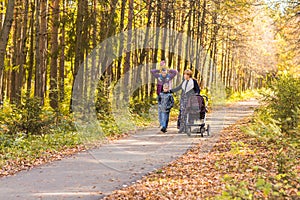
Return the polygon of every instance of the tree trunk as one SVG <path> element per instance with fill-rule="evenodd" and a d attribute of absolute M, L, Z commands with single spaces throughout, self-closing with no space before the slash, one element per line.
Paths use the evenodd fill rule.
<path fill-rule="evenodd" d="M 205 0 L 203 1 L 202 10 L 201 25 L 199 38 L 200 38 L 199 40 L 200 46 L 204 48 L 205 44 L 204 46 L 204 35 L 206 23 L 206 14 L 207 10 L 206 6 L 207 4 L 207 0 Z M 205 62 L 206 58 L 204 58 L 201 68 L 201 76 L 203 76 L 205 68 L 205 64 L 206 64 Z"/>
<path fill-rule="evenodd" d="M 124 24 L 125 12 L 126 0 L 122 0 L 121 7 L 120 25 L 120 30 L 118 31 L 122 32 L 124 29 Z M 122 60 L 122 56 L 120 56 L 118 59 L 117 70 L 116 75 L 116 79 L 119 80 L 121 76 L 121 68 Z M 119 51 L 119 55 L 123 54 L 122 53 L 123 49 L 123 44 L 121 40 L 120 42 Z"/>
<path fill-rule="evenodd" d="M 59 99 L 61 103 L 65 98 L 65 90 L 64 92 L 65 85 L 64 81 L 65 71 L 65 24 L 66 14 L 65 16 L 66 8 L 66 0 L 63 0 L 62 20 L 63 21 L 61 31 L 60 43 L 61 49 L 60 59 L 59 68 L 59 93 L 60 91 L 59 98 Z"/>
<path fill-rule="evenodd" d="M 40 34 L 39 42 L 41 61 L 40 59 L 41 77 L 41 101 L 42 105 L 44 105 L 44 101 L 46 90 L 47 84 L 46 86 L 47 80 L 47 33 L 47 25 L 48 5 L 48 0 L 41 0 L 41 13 Z"/>
<path fill-rule="evenodd" d="M 128 48 L 127 51 L 125 58 L 125 61 L 124 68 L 123 72 L 126 73 L 130 70 L 131 60 L 130 62 L 131 48 L 132 33 L 130 31 L 132 30 L 133 16 L 133 6 L 134 2 L 133 0 L 129 0 L 129 4 L 128 19 L 128 23 L 127 27 L 129 32 L 128 31 L 127 38 L 127 43 L 128 41 L 127 48 Z M 124 86 L 127 87 L 129 83 L 129 76 L 126 77 L 128 78 L 125 78 Z"/>
<path fill-rule="evenodd" d="M 4 14 L 4 2 L 2 1 L 0 1 L 0 33 L 2 30 L 2 26 Z"/>
<path fill-rule="evenodd" d="M 50 90 L 49 94 L 50 102 L 50 106 L 55 110 L 59 109 L 58 108 L 58 79 L 57 75 L 58 71 L 58 61 L 57 63 L 59 51 L 58 50 L 58 38 L 59 20 L 59 15 L 60 9 L 59 4 L 59 0 L 53 0 L 52 9 L 52 24 L 51 45 L 51 52 L 50 73 Z"/>
<path fill-rule="evenodd" d="M 158 55 L 159 43 L 160 31 L 159 31 L 157 32 L 156 33 L 155 44 L 155 48 L 154 53 L 153 62 L 156 63 L 158 62 L 158 58 L 157 60 Z M 160 27 L 161 15 L 161 0 L 157 0 L 157 9 L 156 22 L 156 26 L 157 28 Z"/>
<path fill-rule="evenodd" d="M 22 33 L 22 37 L 20 54 L 20 67 L 19 74 L 20 72 L 19 81 L 18 90 L 19 94 L 18 94 L 21 98 L 21 92 L 23 85 L 23 77 L 26 78 L 25 75 L 24 63 L 25 65 L 26 63 L 26 58 L 28 49 L 27 49 L 26 45 L 28 37 L 28 31 L 27 33 L 28 27 L 28 22 L 29 4 L 29 0 L 25 0 L 25 15 L 23 19 L 24 19 Z"/>
<path fill-rule="evenodd" d="M 19 1 L 16 2 L 17 8 L 15 11 L 15 16 L 16 22 L 14 28 L 15 28 L 13 41 L 15 42 L 14 47 L 13 66 L 16 66 L 15 67 L 12 71 L 11 84 L 12 94 L 11 92 L 10 99 L 11 103 L 16 103 L 14 104 L 19 105 L 21 101 L 21 97 L 23 84 L 24 70 L 24 65 L 26 62 L 26 57 L 27 51 L 26 49 L 27 35 L 28 17 L 29 1 L 27 0 L 23 3 L 25 3 L 24 8 L 24 12 L 22 11 L 23 7 L 22 3 L 23 2 Z"/>
<path fill-rule="evenodd" d="M 4 99 L 2 98 L 3 94 L 2 87 L 3 79 L 4 61 L 6 53 L 6 49 L 11 28 L 13 20 L 14 8 L 15 4 L 15 0 L 8 0 L 8 2 L 6 8 L 6 12 L 4 22 L 2 28 L 1 26 L 0 39 L 0 101 L 1 101 Z"/>
<path fill-rule="evenodd" d="M 46 84 L 46 77 L 47 55 L 47 0 L 43 0 L 41 1 L 37 0 L 36 3 L 36 65 L 35 86 L 35 97 L 41 98 L 40 99 L 41 106 L 42 105 L 44 105 L 44 100 Z"/>
<path fill-rule="evenodd" d="M 35 5 L 33 1 L 31 4 L 31 11 L 30 28 L 30 40 L 29 57 L 29 65 L 28 69 L 27 84 L 27 97 L 29 97 L 31 92 L 31 89 L 32 85 L 31 85 L 34 63 L 34 15 Z"/>
<path fill-rule="evenodd" d="M 11 59 L 12 61 L 12 67 L 11 71 L 10 94 L 9 98 L 11 104 L 17 103 L 17 99 L 16 95 L 17 93 L 16 89 L 18 78 L 17 76 L 18 66 L 19 65 L 17 57 L 19 54 L 19 48 L 20 27 L 22 19 L 19 18 L 19 13 L 18 15 L 20 5 L 18 0 L 15 2 L 16 6 L 14 13 L 14 21 L 12 31 L 13 29 L 13 54 Z"/>
<path fill-rule="evenodd" d="M 35 81 L 34 96 L 41 99 L 41 105 L 43 101 L 42 78 L 41 60 L 40 49 L 40 1 L 38 0 L 36 0 L 36 7 L 35 5 L 36 11 L 35 10 L 36 16 L 36 30 L 35 28 L 36 34 L 36 41 L 35 46 L 36 44 L 35 50 L 36 54 L 35 61 Z"/>
<path fill-rule="evenodd" d="M 166 50 L 165 52 L 166 47 L 166 43 L 168 31 L 167 27 L 168 27 L 169 10 L 169 1 L 167 0 L 165 0 L 163 4 L 164 13 L 163 24 L 163 31 L 162 35 L 163 34 L 161 42 L 162 42 L 161 47 L 161 60 L 165 60 L 166 58 Z M 160 7 L 159 9 L 161 9 Z"/>
<path fill-rule="evenodd" d="M 146 27 L 150 27 L 151 23 L 152 11 L 151 3 L 152 5 L 153 0 L 147 0 L 147 11 L 148 9 L 147 16 L 147 22 Z M 144 61 L 146 56 L 147 56 L 147 53 L 145 48 L 143 48 L 141 53 L 140 56 L 139 62 L 138 66 L 139 65 L 143 64 Z M 148 41 L 149 37 L 149 31 L 147 28 L 145 35 L 145 39 L 144 44 L 143 46 L 145 47 Z"/>
<path fill-rule="evenodd" d="M 188 63 L 191 61 L 190 57 L 191 59 L 190 55 L 191 57 L 190 52 L 190 41 L 188 38 L 186 42 L 185 40 L 185 50 L 184 65 L 184 70 L 188 69 L 186 68 L 191 68 L 187 66 L 191 63 Z M 191 12 L 189 12 L 188 15 L 187 33 L 187 36 L 190 37 L 191 35 Z"/>
<path fill-rule="evenodd" d="M 85 15 L 87 15 L 85 7 L 85 3 L 87 3 L 83 0 L 78 0 L 78 2 L 76 24 L 75 46 L 75 59 L 73 75 L 72 93 L 71 97 L 70 106 L 70 110 L 72 113 L 72 104 L 77 100 L 82 99 L 83 91 L 83 73 L 80 73 L 80 77 L 78 77 L 78 73 L 80 69 L 80 65 L 81 65 L 84 59 L 84 51 L 85 53 L 83 37 L 84 35 L 84 31 Z M 74 99 L 73 94 L 74 90 L 78 91 L 77 92 L 77 96 L 75 97 L 78 99 Z M 75 85 L 75 78 L 77 81 L 77 85 Z"/>

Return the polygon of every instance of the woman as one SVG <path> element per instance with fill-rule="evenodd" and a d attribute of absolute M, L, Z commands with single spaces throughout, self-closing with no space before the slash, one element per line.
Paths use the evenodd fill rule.
<path fill-rule="evenodd" d="M 197 80 L 193 79 L 192 76 L 193 75 L 192 71 L 188 69 L 184 71 L 184 79 L 182 83 L 177 87 L 169 91 L 172 92 L 177 92 L 180 90 L 182 90 L 180 102 L 180 110 L 177 123 L 177 128 L 179 129 L 179 133 L 180 133 L 184 132 L 185 128 L 186 118 L 185 109 L 186 111 L 186 105 L 188 101 L 188 98 L 193 95 L 200 94 L 200 88 L 197 82 Z"/>

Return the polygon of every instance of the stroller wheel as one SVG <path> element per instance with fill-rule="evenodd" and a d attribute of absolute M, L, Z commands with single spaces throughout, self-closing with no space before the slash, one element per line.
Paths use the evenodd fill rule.
<path fill-rule="evenodd" d="M 191 136 L 191 127 L 186 127 L 185 130 L 186 134 L 189 136 Z"/>
<path fill-rule="evenodd" d="M 201 126 L 200 131 L 201 137 L 203 137 L 206 130 L 204 126 Z"/>
<path fill-rule="evenodd" d="M 186 134 L 187 132 L 187 136 L 191 136 L 191 131 L 187 131 Z"/>
<path fill-rule="evenodd" d="M 210 125 L 207 125 L 207 129 L 206 129 L 208 137 L 210 134 L 211 130 L 210 129 Z"/>
<path fill-rule="evenodd" d="M 206 130 L 204 126 L 203 125 L 200 129 L 200 133 L 203 134 Z"/>

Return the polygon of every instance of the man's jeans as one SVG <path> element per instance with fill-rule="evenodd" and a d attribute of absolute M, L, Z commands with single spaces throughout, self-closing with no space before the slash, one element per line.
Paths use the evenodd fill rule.
<path fill-rule="evenodd" d="M 159 116 L 161 127 L 166 129 L 168 127 L 169 117 L 169 112 L 159 112 Z"/>
<path fill-rule="evenodd" d="M 161 121 L 161 112 L 159 106 L 158 109 L 158 113 L 160 128 L 162 126 Z"/>

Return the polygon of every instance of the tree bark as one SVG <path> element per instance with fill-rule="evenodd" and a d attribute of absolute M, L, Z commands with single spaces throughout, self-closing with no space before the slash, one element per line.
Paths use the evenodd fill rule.
<path fill-rule="evenodd" d="M 124 29 L 124 24 L 125 12 L 126 0 L 122 0 L 121 7 L 120 25 L 120 30 L 118 31 L 122 32 Z M 121 77 L 121 68 L 122 60 L 122 56 L 120 56 L 118 60 L 117 67 L 116 78 L 118 81 Z M 121 55 L 123 50 L 123 44 L 121 40 L 120 42 L 119 51 L 119 55 Z"/>
<path fill-rule="evenodd" d="M 81 65 L 84 59 L 84 51 L 85 53 L 84 44 L 84 27 L 85 19 L 85 15 L 87 15 L 85 7 L 85 0 L 78 0 L 77 9 L 76 27 L 75 44 L 75 60 L 73 74 L 73 78 L 72 91 L 70 105 L 70 110 L 72 113 L 72 104 L 77 100 L 82 99 L 83 91 L 83 73 L 80 73 L 80 77 L 78 77 L 78 73 L 80 69 L 80 65 Z M 73 94 L 74 90 L 76 90 L 78 95 L 76 98 L 78 99 L 73 99 Z M 75 86 L 75 79 L 77 79 L 77 83 Z"/>
<path fill-rule="evenodd" d="M 39 97 L 41 105 L 44 105 L 44 100 L 46 85 L 46 77 L 47 55 L 47 0 L 41 0 L 43 1 L 36 0 L 36 60 L 35 87 L 35 97 Z"/>
<path fill-rule="evenodd" d="M 49 94 L 50 102 L 50 106 L 55 110 L 59 109 L 58 108 L 58 69 L 58 53 L 59 55 L 58 46 L 58 31 L 60 23 L 59 20 L 59 13 L 60 11 L 59 0 L 53 0 L 52 9 L 52 24 L 51 45 L 51 52 L 50 73 L 50 90 Z"/>
<path fill-rule="evenodd" d="M 158 31 L 156 32 L 155 43 L 155 47 L 154 51 L 153 62 L 156 63 L 158 62 L 158 53 L 159 45 L 160 31 Z M 157 0 L 157 9 L 156 22 L 156 26 L 157 28 L 160 27 L 161 15 L 161 0 Z"/>
<path fill-rule="evenodd" d="M 46 90 L 47 84 L 47 55 L 48 50 L 47 45 L 48 47 L 47 40 L 47 28 L 48 22 L 47 24 L 48 6 L 48 0 L 41 0 L 41 12 L 40 35 L 39 41 L 40 43 L 39 48 L 40 46 L 40 54 L 41 58 L 40 62 L 41 74 L 41 104 L 44 105 L 44 101 Z"/>
<path fill-rule="evenodd" d="M 3 25 L 1 29 L 0 36 L 0 100 L 1 102 L 3 100 L 2 96 L 3 96 L 2 86 L 3 82 L 3 78 L 4 62 L 5 57 L 6 53 L 6 49 L 8 41 L 8 39 L 12 24 L 13 20 L 14 9 L 15 5 L 15 0 L 8 0 L 5 17 Z"/>
<path fill-rule="evenodd" d="M 123 72 L 126 73 L 130 70 L 131 62 L 130 58 L 131 52 L 131 47 L 132 33 L 131 33 L 133 21 L 133 6 L 134 2 L 133 0 L 129 0 L 128 20 L 128 24 L 127 26 L 129 33 L 128 31 L 127 38 L 127 43 L 128 41 L 127 48 L 128 48 L 127 51 L 125 58 L 125 61 L 124 68 Z M 125 86 L 127 86 L 129 82 L 129 81 L 130 80 L 125 78 Z"/>
<path fill-rule="evenodd" d="M 26 79 L 25 73 L 24 64 L 26 64 L 26 59 L 28 50 L 26 46 L 27 41 L 28 37 L 28 22 L 29 4 L 29 0 L 25 0 L 25 14 L 23 20 L 24 18 L 22 33 L 22 37 L 20 54 L 20 65 L 19 74 L 20 72 L 19 81 L 18 90 L 19 94 L 17 94 L 21 97 L 22 90 L 23 84 L 23 79 Z"/>
<path fill-rule="evenodd" d="M 34 65 L 34 14 L 35 6 L 34 2 L 31 2 L 31 12 L 30 27 L 30 40 L 29 57 L 29 65 L 28 69 L 27 84 L 27 97 L 29 97 L 30 96 L 32 84 L 31 85 L 33 71 Z"/>
<path fill-rule="evenodd" d="M 59 93 L 60 91 L 59 98 L 60 102 L 62 102 L 65 98 L 65 85 L 64 81 L 65 77 L 65 32 L 66 34 L 65 27 L 65 23 L 66 18 L 65 14 L 66 10 L 66 0 L 63 0 L 62 20 L 61 37 L 60 42 L 61 50 L 59 68 Z"/>
<path fill-rule="evenodd" d="M 36 0 L 35 10 L 36 16 L 36 22 L 35 29 L 36 35 L 35 40 L 36 38 L 35 47 L 35 53 L 36 51 L 35 60 L 35 79 L 34 96 L 41 99 L 41 105 L 43 101 L 42 78 L 41 57 L 40 52 L 40 1 L 38 0 Z"/>

